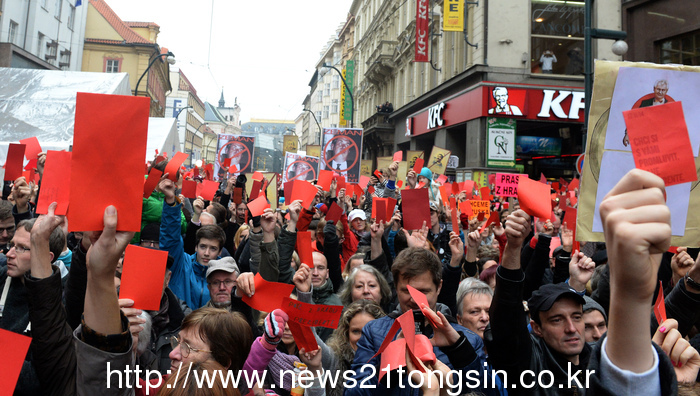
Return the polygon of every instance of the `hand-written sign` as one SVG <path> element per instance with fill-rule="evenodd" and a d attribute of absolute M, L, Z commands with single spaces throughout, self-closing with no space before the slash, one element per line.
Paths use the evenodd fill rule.
<path fill-rule="evenodd" d="M 518 183 L 520 175 L 518 174 L 496 173 L 494 195 L 504 197 L 517 197 L 517 191 Z"/>
<path fill-rule="evenodd" d="M 343 306 L 327 305 L 320 305 L 304 303 L 287 297 L 283 299 L 281 309 L 289 315 L 289 320 L 298 323 L 303 326 L 312 327 L 316 327 L 337 328 L 343 310 Z"/>
<path fill-rule="evenodd" d="M 483 213 L 485 218 L 486 217 L 490 216 L 490 203 L 489 201 L 481 200 L 471 200 L 470 202 L 472 210 L 474 216 L 478 216 L 481 213 Z"/>

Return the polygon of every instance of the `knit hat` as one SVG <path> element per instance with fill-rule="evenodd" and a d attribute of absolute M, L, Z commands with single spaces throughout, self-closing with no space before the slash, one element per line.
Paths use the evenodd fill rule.
<path fill-rule="evenodd" d="M 325 215 L 327 214 L 328 210 L 328 209 L 327 205 L 323 204 L 324 203 L 320 203 L 315 206 L 317 210 L 319 210 Z"/>
<path fill-rule="evenodd" d="M 140 238 L 142 242 L 144 240 L 149 241 L 159 241 L 160 231 L 160 223 L 148 223 L 141 231 Z"/>
<path fill-rule="evenodd" d="M 433 175 L 431 170 L 426 167 L 423 167 L 421 171 L 418 175 L 418 176 L 422 176 L 428 179 L 430 183 L 431 181 L 432 183 L 432 177 Z"/>
<path fill-rule="evenodd" d="M 584 314 L 585 313 L 590 310 L 597 310 L 602 314 L 604 318 L 606 323 L 607 323 L 608 319 L 605 311 L 601 305 L 593 299 L 591 297 L 585 296 L 584 297 L 585 303 L 582 310 Z"/>

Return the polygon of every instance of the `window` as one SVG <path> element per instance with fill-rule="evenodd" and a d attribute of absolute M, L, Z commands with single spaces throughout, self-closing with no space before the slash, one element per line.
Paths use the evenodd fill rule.
<path fill-rule="evenodd" d="M 120 61 L 116 59 L 106 59 L 105 73 L 118 73 L 119 71 Z"/>
<path fill-rule="evenodd" d="M 332 100 L 331 109 L 331 113 L 334 114 L 338 113 L 338 105 L 339 101 L 338 99 L 334 99 Z"/>
<path fill-rule="evenodd" d="M 336 75 L 334 75 L 332 81 L 332 88 L 335 89 L 339 89 L 340 87 L 340 76 Z"/>
<path fill-rule="evenodd" d="M 317 102 L 322 102 L 323 96 L 323 91 L 319 89 L 317 93 Z"/>
<path fill-rule="evenodd" d="M 584 3 L 576 1 L 544 0 L 531 0 L 531 73 L 582 75 L 584 62 L 583 54 L 584 26 Z"/>
<path fill-rule="evenodd" d="M 329 127 L 333 128 L 337 128 L 337 124 L 331 124 L 331 126 Z"/>
<path fill-rule="evenodd" d="M 658 45 L 660 52 L 660 59 L 659 63 L 669 63 L 700 66 L 700 31 L 696 31 L 691 33 L 685 34 L 661 41 Z"/>
<path fill-rule="evenodd" d="M 74 29 L 75 17 L 76 7 L 75 7 L 71 5 L 70 8 L 69 16 L 67 24 L 69 29 L 72 30 Z"/>
<path fill-rule="evenodd" d="M 321 111 L 317 111 L 316 113 L 316 117 L 319 122 L 323 119 L 322 117 L 322 113 Z"/>
<path fill-rule="evenodd" d="M 323 118 L 329 118 L 329 107 L 331 106 L 325 105 L 327 106 L 323 106 Z"/>
<path fill-rule="evenodd" d="M 56 0 L 55 5 L 55 12 L 54 16 L 58 19 L 60 20 L 61 15 L 62 1 L 63 0 Z"/>
<path fill-rule="evenodd" d="M 10 23 L 9 31 L 8 40 L 10 43 L 16 44 L 17 35 L 18 25 L 17 23 L 11 20 Z"/>
<path fill-rule="evenodd" d="M 333 65 L 336 65 L 340 63 L 342 54 L 341 53 L 340 51 L 336 50 L 333 55 Z"/>
<path fill-rule="evenodd" d="M 331 84 L 329 83 L 325 83 L 324 86 L 324 95 L 329 96 L 330 96 L 330 90 Z"/>
<path fill-rule="evenodd" d="M 38 33 L 37 40 L 37 51 L 36 55 L 41 58 L 43 53 L 44 41 L 45 37 L 46 36 L 41 33 Z"/>
<path fill-rule="evenodd" d="M 66 51 L 61 51 L 61 54 L 59 62 L 59 66 L 64 69 L 66 69 L 70 66 L 70 62 L 71 52 L 68 50 L 64 50 Z"/>

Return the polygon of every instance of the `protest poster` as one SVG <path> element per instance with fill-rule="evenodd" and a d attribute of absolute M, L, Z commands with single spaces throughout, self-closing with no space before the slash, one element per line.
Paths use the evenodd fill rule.
<path fill-rule="evenodd" d="M 348 182 L 355 183 L 359 182 L 362 147 L 362 141 L 363 129 L 352 129 L 324 128 L 323 139 L 323 143 L 321 153 L 321 168 L 333 171 L 345 177 Z"/>
<path fill-rule="evenodd" d="M 218 136 L 217 149 L 217 154 L 214 172 L 220 180 L 226 179 L 228 174 L 235 174 L 253 172 L 253 166 L 255 137 L 251 136 L 221 134 Z M 231 159 L 229 168 L 224 167 L 224 162 L 228 163 L 227 159 Z"/>
<path fill-rule="evenodd" d="M 283 178 L 283 183 L 294 180 L 304 180 L 311 181 L 318 178 L 318 174 L 319 158 L 301 155 L 287 152 L 285 159 Z"/>

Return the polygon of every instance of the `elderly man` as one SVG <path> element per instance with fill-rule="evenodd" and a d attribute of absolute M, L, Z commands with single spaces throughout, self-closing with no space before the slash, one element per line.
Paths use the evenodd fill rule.
<path fill-rule="evenodd" d="M 207 285 L 211 299 L 206 306 L 228 309 L 231 305 L 231 295 L 232 291 L 236 285 L 236 281 L 240 271 L 235 261 L 232 257 L 224 257 L 218 260 L 212 260 L 207 270 L 206 275 Z"/>
<path fill-rule="evenodd" d="M 642 100 L 640 103 L 639 108 L 660 105 L 668 103 L 673 101 L 673 99 L 667 98 L 666 95 L 669 89 L 669 85 L 667 80 L 660 79 L 655 82 L 653 86 L 654 96 L 648 99 Z M 625 134 L 623 138 L 623 146 L 629 146 L 629 139 L 628 134 L 626 129 Z"/>
<path fill-rule="evenodd" d="M 496 103 L 496 107 L 489 109 L 488 112 L 490 114 L 499 114 L 520 116 L 523 115 L 522 111 L 517 106 L 508 104 L 508 89 L 505 87 L 494 87 L 492 94 L 494 99 Z"/>
<path fill-rule="evenodd" d="M 463 326 L 477 334 L 483 339 L 485 330 L 489 323 L 489 311 L 493 296 L 493 290 L 486 283 L 475 278 L 467 278 L 460 283 L 457 295 L 457 321 Z"/>

